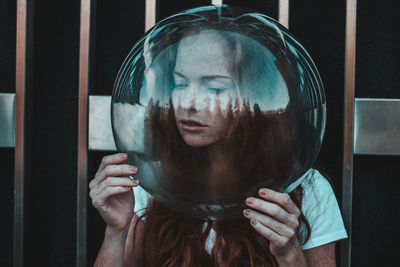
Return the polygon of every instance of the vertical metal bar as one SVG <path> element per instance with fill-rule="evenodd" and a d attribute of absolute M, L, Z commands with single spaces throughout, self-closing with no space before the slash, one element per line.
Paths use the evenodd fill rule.
<path fill-rule="evenodd" d="M 341 266 L 346 267 L 351 265 L 351 254 L 352 220 L 352 204 L 353 182 L 353 173 L 354 133 L 354 114 L 355 68 L 356 46 L 356 8 L 357 0 L 347 0 L 346 7 L 346 24 L 345 47 L 345 82 L 344 133 L 344 145 L 343 168 L 343 178 L 342 203 L 342 210 L 345 226 L 348 232 L 349 238 L 343 241 L 341 247 Z"/>
<path fill-rule="evenodd" d="M 212 0 L 211 3 L 213 5 L 222 5 L 223 4 L 223 0 Z"/>
<path fill-rule="evenodd" d="M 24 258 L 24 196 L 25 164 L 24 160 L 25 156 L 25 102 L 26 76 L 26 62 L 27 28 L 27 0 L 19 0 L 17 1 L 16 56 L 16 115 L 15 148 L 15 171 L 14 194 L 14 245 L 13 249 L 14 257 L 14 266 L 18 267 L 23 266 Z"/>
<path fill-rule="evenodd" d="M 278 19 L 280 24 L 281 24 L 287 28 L 289 28 L 289 0 L 279 0 L 279 17 Z"/>
<path fill-rule="evenodd" d="M 156 10 L 157 6 L 156 4 L 156 0 L 146 0 L 145 5 L 145 32 L 155 25 L 156 21 Z"/>
<path fill-rule="evenodd" d="M 88 95 L 89 73 L 89 56 L 90 34 L 90 22 L 91 0 L 81 0 L 80 35 L 79 73 L 79 91 L 78 114 L 78 139 L 77 188 L 77 244 L 76 249 L 77 261 L 77 266 L 82 267 L 86 266 L 87 238 L 87 158 L 88 154 L 87 145 L 87 139 Z"/>

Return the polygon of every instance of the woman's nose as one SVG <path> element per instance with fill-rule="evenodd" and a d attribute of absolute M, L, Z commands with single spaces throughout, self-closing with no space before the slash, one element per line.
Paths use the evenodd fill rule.
<path fill-rule="evenodd" d="M 198 106 L 199 108 L 198 97 L 199 97 L 198 93 L 198 89 L 194 86 L 190 86 L 184 90 L 182 98 L 181 97 L 182 101 L 181 104 L 184 109 L 193 110 L 191 111 L 197 110 Z"/>
<path fill-rule="evenodd" d="M 211 100 L 208 95 L 206 90 L 195 84 L 190 85 L 184 89 L 179 91 L 179 105 L 184 109 L 188 111 L 195 112 L 202 111 L 206 111 L 211 107 L 209 107 Z"/>

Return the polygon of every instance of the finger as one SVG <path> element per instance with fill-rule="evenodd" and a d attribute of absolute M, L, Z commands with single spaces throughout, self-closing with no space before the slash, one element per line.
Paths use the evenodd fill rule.
<path fill-rule="evenodd" d="M 254 229 L 258 232 L 264 237 L 272 243 L 277 246 L 284 243 L 285 239 L 285 238 L 280 236 L 276 233 L 255 219 L 251 219 L 250 222 L 250 223 Z"/>
<path fill-rule="evenodd" d="M 129 187 L 136 187 L 139 183 L 139 181 L 137 180 L 133 180 L 127 177 L 108 177 L 99 183 L 96 189 L 100 192 L 104 190 L 108 187 L 122 186 Z"/>
<path fill-rule="evenodd" d="M 244 216 L 249 219 L 254 219 L 273 231 L 277 234 L 281 236 L 285 236 L 286 237 L 291 238 L 296 235 L 296 231 L 288 226 L 282 223 L 267 215 L 259 213 L 259 212 L 248 209 L 245 209 L 243 212 Z"/>
<path fill-rule="evenodd" d="M 95 203 L 92 205 L 95 205 L 95 207 L 104 205 L 107 203 L 107 199 L 111 196 L 128 192 L 132 189 L 129 187 L 115 186 L 117 187 L 108 187 L 100 193 L 96 199 Z"/>
<path fill-rule="evenodd" d="M 101 182 L 108 177 L 125 176 L 133 175 L 137 174 L 138 170 L 135 166 L 133 166 L 125 164 L 120 164 L 122 165 L 107 165 L 101 172 L 97 173 L 95 179 L 94 179 L 90 182 L 89 187 L 91 189 L 98 185 Z"/>
<path fill-rule="evenodd" d="M 119 154 L 108 155 L 103 157 L 98 170 L 97 172 L 101 172 L 107 165 L 115 164 L 119 164 L 127 160 L 128 156 L 126 153 L 117 153 Z"/>
<path fill-rule="evenodd" d="M 263 213 L 267 214 L 277 219 L 281 222 L 284 222 L 289 219 L 289 214 L 283 208 L 278 205 L 274 203 L 263 200 L 258 198 L 250 197 L 251 198 L 247 198 L 246 203 L 248 206 Z"/>
<path fill-rule="evenodd" d="M 270 202 L 257 198 L 256 198 L 251 197 L 246 200 L 246 204 L 250 207 L 261 212 L 271 216 L 272 217 L 277 220 L 293 228 L 297 228 L 299 224 L 298 220 L 298 216 L 293 214 L 289 214 L 286 210 L 277 204 Z"/>
<path fill-rule="evenodd" d="M 284 208 L 288 213 L 294 214 L 298 216 L 300 215 L 300 211 L 299 209 L 291 199 L 289 195 L 285 193 L 281 193 L 270 189 L 265 188 L 261 188 L 258 193 L 260 197 L 271 202 L 274 202 L 278 204 Z"/>

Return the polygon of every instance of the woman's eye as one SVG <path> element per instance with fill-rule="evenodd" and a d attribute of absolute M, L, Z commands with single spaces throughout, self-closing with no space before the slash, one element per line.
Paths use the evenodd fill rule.
<path fill-rule="evenodd" d="M 175 90 L 176 89 L 180 90 L 178 89 L 183 89 L 187 87 L 187 85 L 185 84 L 174 84 L 172 89 Z"/>
<path fill-rule="evenodd" d="M 222 88 L 209 88 L 210 91 L 218 95 L 224 91 L 224 89 Z"/>

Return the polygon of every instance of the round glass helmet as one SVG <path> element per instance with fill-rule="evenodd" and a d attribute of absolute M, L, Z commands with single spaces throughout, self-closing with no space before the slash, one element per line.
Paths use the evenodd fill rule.
<path fill-rule="evenodd" d="M 116 79 L 112 96 L 111 115 L 114 138 L 118 151 L 128 153 L 128 163 L 138 167 L 140 172 L 135 177 L 143 188 L 167 207 L 190 216 L 206 219 L 231 219 L 240 217 L 247 197 L 256 195 L 261 187 L 281 191 L 304 175 L 312 166 L 320 149 L 325 127 L 326 113 L 326 103 L 322 83 L 315 65 L 307 52 L 288 30 L 268 16 L 256 13 L 248 13 L 223 5 L 190 9 L 162 20 L 151 29 L 135 45 L 125 60 Z"/>

